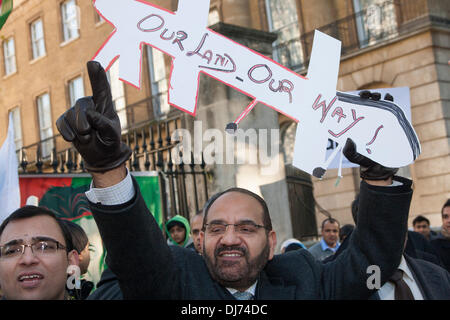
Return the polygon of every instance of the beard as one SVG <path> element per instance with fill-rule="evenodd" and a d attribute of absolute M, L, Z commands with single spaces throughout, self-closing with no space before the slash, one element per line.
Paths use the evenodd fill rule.
<path fill-rule="evenodd" d="M 260 273 L 268 262 L 270 251 L 269 245 L 266 245 L 260 254 L 251 260 L 250 260 L 247 248 L 236 246 L 229 246 L 216 248 L 214 252 L 214 256 L 212 257 L 206 254 L 205 247 L 203 245 L 203 256 L 212 278 L 224 287 L 236 289 L 247 289 L 256 281 Z M 233 251 L 239 251 L 243 253 L 244 261 L 219 261 L 218 258 L 219 254 L 224 251 Z"/>

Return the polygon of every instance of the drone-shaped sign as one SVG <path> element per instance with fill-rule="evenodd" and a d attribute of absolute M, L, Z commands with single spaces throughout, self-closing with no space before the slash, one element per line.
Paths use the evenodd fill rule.
<path fill-rule="evenodd" d="M 234 123 L 238 124 L 258 102 L 266 105 L 298 122 L 294 151 L 293 165 L 317 177 L 322 177 L 332 160 L 342 149 L 349 137 L 355 142 L 359 153 L 387 167 L 400 167 L 412 163 L 420 153 L 420 144 L 412 126 L 398 106 L 389 101 L 362 100 L 359 96 L 336 92 L 340 58 L 341 42 L 316 30 L 307 77 L 303 77 L 274 61 L 207 28 L 210 0 L 179 0 L 178 9 L 175 13 L 140 0 L 93 0 L 99 14 L 116 28 L 93 58 L 108 69 L 116 60 L 120 58 L 119 75 L 121 80 L 139 88 L 141 83 L 141 67 L 142 45 L 146 44 L 171 56 L 172 60 L 168 103 L 192 115 L 196 112 L 200 73 L 211 76 L 254 99 Z M 326 158 L 326 149 L 329 138 L 338 143 L 333 155 Z"/>

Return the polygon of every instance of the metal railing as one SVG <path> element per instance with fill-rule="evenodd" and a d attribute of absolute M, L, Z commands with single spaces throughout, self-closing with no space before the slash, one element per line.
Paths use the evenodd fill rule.
<path fill-rule="evenodd" d="M 378 4 L 374 4 L 356 13 L 316 29 L 342 41 L 342 56 L 355 52 L 364 48 L 370 47 L 388 40 L 411 32 L 428 24 L 433 24 L 450 27 L 450 19 L 443 17 L 434 15 L 428 7 L 426 0 L 391 0 Z M 277 45 L 274 48 L 280 61 L 287 67 L 298 72 L 306 69 L 309 62 L 314 35 L 314 31 L 311 31 L 291 40 Z M 299 49 L 303 51 L 301 55 L 296 52 L 292 52 L 292 48 Z M 299 60 L 300 55 L 303 59 Z"/>
<path fill-rule="evenodd" d="M 178 116 L 159 121 L 155 120 L 143 121 L 125 129 L 121 139 L 132 149 L 132 155 L 126 164 L 130 171 L 156 171 L 159 176 L 163 216 L 165 220 L 177 214 L 181 215 L 189 219 L 190 215 L 197 213 L 202 208 L 204 203 L 208 198 L 207 168 L 202 154 L 202 160 L 200 164 L 195 164 L 192 153 L 190 163 L 184 163 L 182 151 L 178 152 L 180 160 L 177 164 L 173 159 L 174 149 L 181 141 L 172 140 L 172 132 L 178 128 L 180 117 Z M 83 159 L 70 143 L 64 141 L 61 135 L 57 135 L 25 147 L 18 150 L 20 171 L 20 175 L 76 173 L 86 173 Z M 49 141 L 53 141 L 54 147 L 50 155 L 43 157 L 41 152 L 43 144 Z"/>

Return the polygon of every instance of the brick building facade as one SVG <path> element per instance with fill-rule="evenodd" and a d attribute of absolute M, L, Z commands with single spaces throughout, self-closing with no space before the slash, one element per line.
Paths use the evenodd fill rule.
<path fill-rule="evenodd" d="M 343 44 L 338 86 L 337 90 L 345 91 L 406 86 L 410 88 L 413 124 L 422 145 L 422 154 L 414 164 L 402 169 L 402 173 L 414 179 L 414 192 L 410 218 L 420 214 L 429 217 L 433 226 L 440 226 L 440 207 L 450 195 L 450 71 L 450 3 L 444 0 L 393 0 L 389 1 L 369 0 L 244 0 L 211 0 L 209 24 L 220 32 L 257 50 L 271 49 L 263 54 L 270 55 L 275 33 L 279 37 L 273 44 L 273 58 L 300 74 L 306 73 L 313 29 L 318 29 L 341 40 Z M 43 156 L 49 159 L 52 147 L 61 150 L 69 146 L 60 138 L 51 138 L 58 134 L 54 121 L 80 96 L 89 95 L 91 91 L 85 66 L 112 31 L 112 27 L 96 14 L 90 0 L 15 0 L 12 14 L 0 33 L 2 44 L 0 68 L 0 143 L 4 141 L 9 113 L 13 111 L 16 123 L 21 125 L 16 138 L 17 147 L 30 150 L 46 138 L 46 144 L 41 144 Z M 273 112 L 259 110 L 241 123 L 249 127 L 259 114 L 268 120 L 258 124 L 262 128 L 280 129 L 282 151 L 280 155 L 285 160 L 275 178 L 263 180 L 253 168 L 242 167 L 233 169 L 213 168 L 218 183 L 210 182 L 212 191 L 218 191 L 226 186 L 244 186 L 258 191 L 269 201 L 279 202 L 272 209 L 275 227 L 281 230 L 280 241 L 291 236 L 306 239 L 314 234 L 302 230 L 302 224 L 306 223 L 315 228 L 325 217 L 324 213 L 328 212 L 342 223 L 352 223 L 350 204 L 359 188 L 359 178 L 356 169 L 343 169 L 344 177 L 336 188 L 337 170 L 329 170 L 323 180 L 313 179 L 288 165 L 293 146 L 291 138 L 295 125 L 291 120 Z M 170 71 L 170 58 L 147 48 L 143 57 L 142 90 L 117 82 L 112 69 L 111 74 L 115 102 L 125 128 L 131 128 L 141 123 L 169 117 L 178 111 L 166 105 L 167 76 Z M 198 116 L 212 127 L 221 127 L 210 112 L 224 107 L 239 110 L 245 107 L 245 97 L 209 79 L 201 83 L 203 95 L 208 95 L 215 88 L 214 102 L 205 99 Z M 155 0 L 149 1 L 170 10 L 176 10 L 177 0 Z M 192 117 L 184 115 L 181 123 L 188 128 L 193 129 Z M 223 120 L 230 122 L 233 118 Z"/>

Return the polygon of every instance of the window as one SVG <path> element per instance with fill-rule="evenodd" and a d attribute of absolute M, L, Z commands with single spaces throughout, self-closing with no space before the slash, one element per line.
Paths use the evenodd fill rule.
<path fill-rule="evenodd" d="M 14 39 L 15 38 L 11 37 L 9 38 L 3 42 L 4 58 L 5 71 L 5 75 L 8 75 L 13 73 L 16 72 L 15 46 Z"/>
<path fill-rule="evenodd" d="M 274 59 L 275 60 L 285 66 L 294 70 L 301 69 L 303 62 L 303 52 L 300 40 L 300 32 L 297 14 L 296 0 L 285 0 L 281 1 L 277 0 L 266 0 L 266 4 L 268 15 L 270 31 L 278 33 L 277 41 L 275 42 Z"/>
<path fill-rule="evenodd" d="M 380 41 L 397 35 L 397 23 L 395 11 L 395 4 L 393 0 L 389 1 L 383 0 L 353 0 L 356 14 L 358 35 L 360 46 L 364 47 L 372 45 Z"/>
<path fill-rule="evenodd" d="M 51 111 L 50 98 L 48 93 L 46 93 L 37 97 L 37 101 L 39 124 L 40 138 L 42 142 L 41 147 L 41 154 L 43 158 L 50 156 L 53 148 L 54 147 L 53 143 L 53 139 L 48 139 L 53 137 L 53 131 L 52 124 Z"/>
<path fill-rule="evenodd" d="M 170 109 L 168 101 L 168 82 L 166 76 L 166 70 L 165 66 L 164 55 L 161 51 L 154 49 L 150 47 L 147 47 L 147 51 L 149 62 L 150 70 L 149 70 L 151 82 L 152 103 L 155 117 L 157 119 L 159 119 L 169 112 Z"/>
<path fill-rule="evenodd" d="M 32 49 L 33 59 L 35 59 L 45 55 L 46 53 L 44 37 L 43 25 L 41 19 L 34 21 L 31 25 L 31 35 Z"/>
<path fill-rule="evenodd" d="M 79 24 L 78 19 L 77 8 L 75 0 L 70 0 L 62 3 L 61 8 L 62 23 L 63 31 L 63 37 L 64 41 L 68 41 L 72 39 L 78 38 L 79 34 Z"/>
<path fill-rule="evenodd" d="M 85 96 L 84 91 L 83 79 L 81 76 L 69 81 L 69 92 L 70 106 L 74 106 L 77 100 Z"/>
<path fill-rule="evenodd" d="M 12 115 L 14 126 L 14 139 L 16 150 L 17 150 L 21 149 L 23 145 L 22 136 L 21 120 L 19 107 L 13 108 L 10 112 Z"/>
<path fill-rule="evenodd" d="M 127 118 L 125 97 L 124 86 L 123 82 L 119 78 L 119 60 L 116 60 L 107 73 L 108 79 L 110 83 L 112 97 L 115 109 L 119 117 L 122 129 L 127 128 L 128 124 Z"/>

